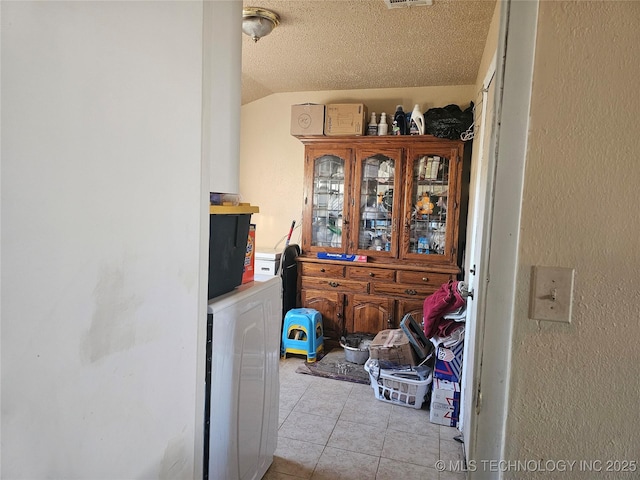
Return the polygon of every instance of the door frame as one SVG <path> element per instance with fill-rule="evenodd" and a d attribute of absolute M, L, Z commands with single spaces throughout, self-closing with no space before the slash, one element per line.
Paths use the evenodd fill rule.
<path fill-rule="evenodd" d="M 489 157 L 490 174 L 495 180 L 491 196 L 491 207 L 485 227 L 490 231 L 487 248 L 487 287 L 485 291 L 485 308 L 483 314 L 484 333 L 481 345 L 482 363 L 480 374 L 480 413 L 475 418 L 477 439 L 470 453 L 470 459 L 481 465 L 481 460 L 504 460 L 508 416 L 514 312 L 520 224 L 531 99 L 539 0 L 523 1 L 506 0 L 501 13 L 496 80 L 496 105 Z M 469 472 L 469 480 L 502 478 L 502 473 L 477 468 L 475 472 Z"/>

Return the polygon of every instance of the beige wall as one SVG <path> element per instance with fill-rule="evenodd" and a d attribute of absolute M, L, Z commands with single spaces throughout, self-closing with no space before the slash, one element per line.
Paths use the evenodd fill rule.
<path fill-rule="evenodd" d="M 379 119 L 380 112 L 393 113 L 396 105 L 403 104 L 405 111 L 410 111 L 416 102 L 425 110 L 454 103 L 466 108 L 473 99 L 475 86 L 465 86 L 359 90 L 355 91 L 329 91 L 274 94 L 242 106 L 241 116 L 240 157 L 240 191 L 243 200 L 259 206 L 260 213 L 252 216 L 252 220 L 256 225 L 256 243 L 258 247 L 272 248 L 288 233 L 292 219 L 300 226 L 302 211 L 302 194 L 304 151 L 302 143 L 290 134 L 290 121 L 291 105 L 305 103 L 327 104 L 332 103 L 365 103 L 370 112 L 375 111 Z M 297 228 L 292 238 L 292 243 L 299 243 L 301 229 Z"/>
<path fill-rule="evenodd" d="M 640 2 L 542 2 L 540 6 L 529 141 L 526 164 L 513 344 L 512 376 L 505 451 L 506 459 L 602 460 L 630 460 L 639 461 L 640 429 L 638 425 L 639 384 L 638 379 L 640 324 L 639 320 L 640 298 L 638 283 L 640 276 L 639 240 L 640 219 L 635 202 L 638 197 L 640 144 L 636 129 L 640 98 L 637 93 L 640 65 L 637 61 Z M 538 322 L 527 318 L 531 265 L 567 266 L 576 268 L 572 324 Z M 638 474 L 590 474 L 580 471 L 578 463 L 571 474 L 510 473 L 506 478 L 638 478 Z"/>

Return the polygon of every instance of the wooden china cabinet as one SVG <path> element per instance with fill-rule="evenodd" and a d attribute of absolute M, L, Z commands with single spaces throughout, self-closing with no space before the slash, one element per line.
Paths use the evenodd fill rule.
<path fill-rule="evenodd" d="M 375 333 L 388 328 L 398 328 L 404 315 L 408 312 L 421 319 L 423 300 L 443 283 L 456 278 L 460 274 L 461 250 L 459 240 L 464 236 L 459 223 L 466 222 L 467 192 L 462 183 L 464 142 L 423 136 L 406 136 L 300 137 L 305 149 L 302 255 L 298 257 L 298 286 L 301 306 L 315 309 L 322 313 L 326 340 L 334 345 L 343 334 L 355 332 Z M 351 262 L 316 258 L 319 252 L 367 256 L 367 262 Z"/>

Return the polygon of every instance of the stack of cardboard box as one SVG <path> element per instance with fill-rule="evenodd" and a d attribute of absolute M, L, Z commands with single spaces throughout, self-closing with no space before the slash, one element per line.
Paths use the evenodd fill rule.
<path fill-rule="evenodd" d="M 291 135 L 298 137 L 320 135 L 337 136 L 364 135 L 367 121 L 367 106 L 361 103 L 337 104 L 319 105 L 321 104 L 308 104 L 291 105 Z"/>
<path fill-rule="evenodd" d="M 461 378 L 464 341 L 458 343 L 449 347 L 437 346 L 436 351 L 436 356 L 434 368 L 434 380 L 432 386 L 432 392 L 430 408 L 430 421 L 433 423 L 456 427 L 458 422 L 460 410 L 460 386 Z"/>

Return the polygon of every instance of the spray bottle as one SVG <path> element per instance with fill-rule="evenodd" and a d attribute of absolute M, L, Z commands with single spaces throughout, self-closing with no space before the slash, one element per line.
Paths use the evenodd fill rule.
<path fill-rule="evenodd" d="M 388 126 L 386 118 L 386 113 L 382 111 L 381 115 L 377 133 L 379 136 L 383 136 L 388 134 Z"/>
<path fill-rule="evenodd" d="M 367 128 L 367 135 L 377 135 L 378 126 L 377 123 L 376 118 L 376 114 L 377 113 L 373 112 L 371 114 L 371 118 Z"/>

